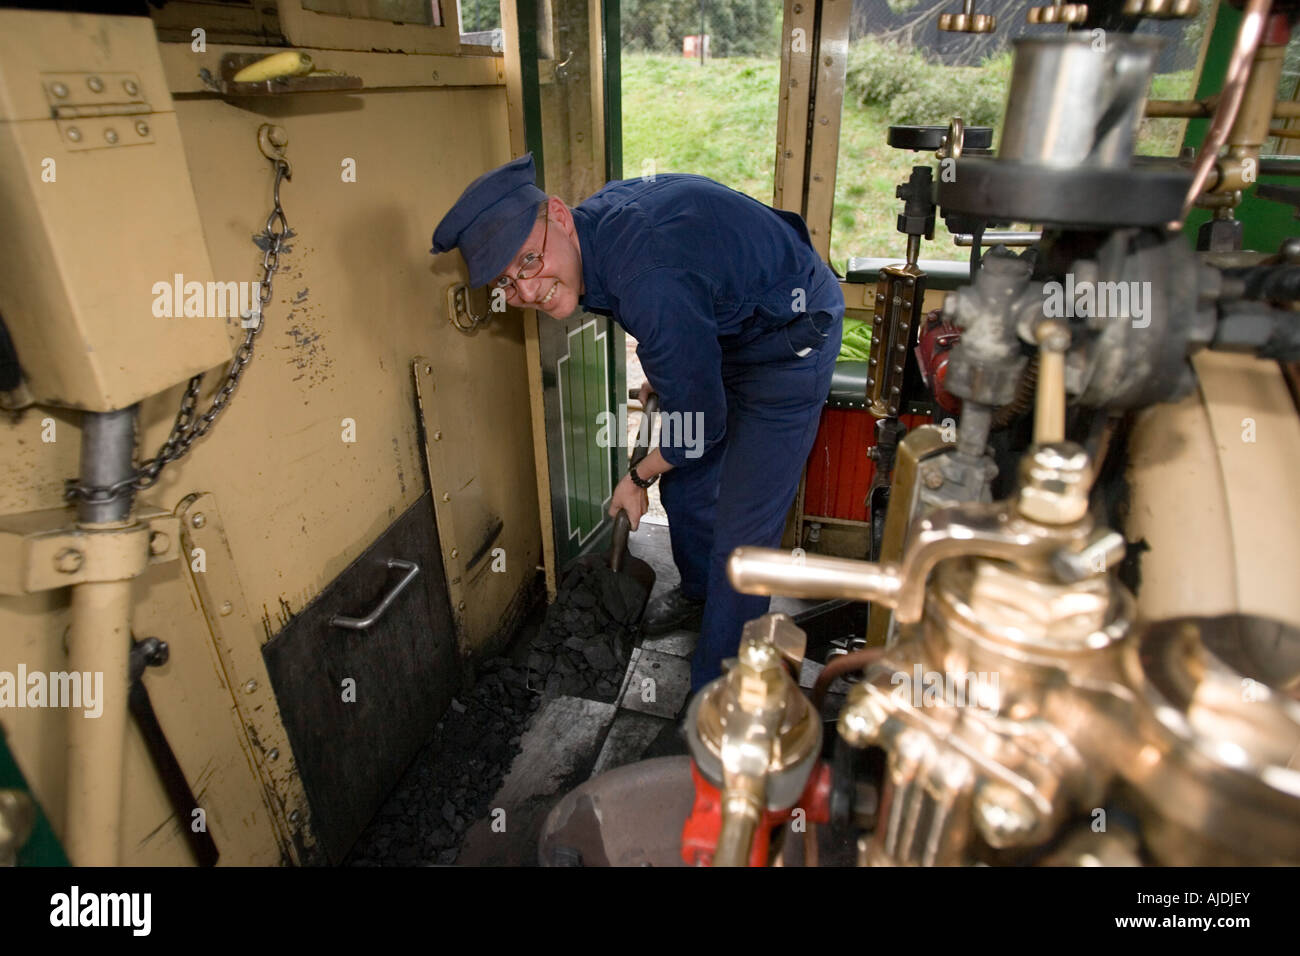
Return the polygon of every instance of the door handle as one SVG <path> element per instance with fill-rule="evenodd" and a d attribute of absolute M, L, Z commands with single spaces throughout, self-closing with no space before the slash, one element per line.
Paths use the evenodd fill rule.
<path fill-rule="evenodd" d="M 387 561 L 387 568 L 403 568 L 406 572 L 370 613 L 361 619 L 335 614 L 330 620 L 331 626 L 341 627 L 353 630 L 366 630 L 378 621 L 402 592 L 420 572 L 420 566 L 414 562 L 394 558 Z"/>

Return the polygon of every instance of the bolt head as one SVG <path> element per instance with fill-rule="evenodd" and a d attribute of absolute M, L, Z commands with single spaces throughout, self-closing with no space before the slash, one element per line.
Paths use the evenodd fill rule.
<path fill-rule="evenodd" d="M 170 547 L 170 540 L 167 534 L 159 531 L 151 532 L 149 545 L 151 554 L 156 555 L 161 555 L 166 553 Z"/>
<path fill-rule="evenodd" d="M 200 512 L 193 515 L 191 519 L 191 523 L 192 527 L 199 529 L 205 526 L 206 522 L 206 516 Z"/>
<path fill-rule="evenodd" d="M 275 761 L 279 759 L 280 753 L 278 749 L 273 747 L 268 753 L 268 757 L 271 761 Z"/>
<path fill-rule="evenodd" d="M 61 98 L 66 97 L 69 92 L 68 87 L 63 82 L 55 82 L 51 87 L 51 91 L 54 96 Z"/>
<path fill-rule="evenodd" d="M 299 810 L 295 809 L 296 810 L 291 811 L 288 817 L 289 821 L 296 824 L 299 820 L 301 815 Z"/>
<path fill-rule="evenodd" d="M 116 144 L 120 138 L 114 129 L 109 128 L 104 131 L 104 139 L 110 144 Z"/>
<path fill-rule="evenodd" d="M 256 679 L 250 679 L 245 683 L 244 688 L 245 692 L 250 694 L 256 691 L 258 685 Z"/>
<path fill-rule="evenodd" d="M 97 76 L 90 76 L 87 81 L 87 85 L 90 90 L 97 93 L 102 92 L 104 88 L 104 84 L 101 78 Z"/>
<path fill-rule="evenodd" d="M 850 701 L 841 713 L 838 724 L 838 733 L 850 746 L 861 747 L 873 743 L 888 717 L 884 708 L 875 698 L 864 694 Z"/>
<path fill-rule="evenodd" d="M 466 604 L 463 600 L 458 603 L 458 610 L 464 611 L 466 607 Z"/>
<path fill-rule="evenodd" d="M 1088 499 L 1092 478 L 1091 466 L 1087 454 L 1081 446 L 1071 442 L 1054 442 L 1034 446 L 1020 461 L 1020 486 L 1016 508 L 1024 517 L 1047 524 L 1070 524 L 1083 518 L 1088 509 Z"/>
<path fill-rule="evenodd" d="M 84 563 L 84 553 L 74 548 L 64 548 L 55 557 L 55 567 L 61 573 L 70 574 L 75 573 L 81 569 Z"/>
<path fill-rule="evenodd" d="M 433 439 L 436 441 L 440 441 L 442 438 L 442 434 L 440 430 L 433 432 Z"/>
<path fill-rule="evenodd" d="M 67 138 L 73 142 L 80 142 L 82 138 L 82 135 L 78 127 L 69 127 L 66 132 Z"/>
<path fill-rule="evenodd" d="M 148 136 L 150 132 L 150 128 L 146 122 L 141 120 L 135 123 L 135 128 L 139 136 Z"/>
<path fill-rule="evenodd" d="M 226 601 L 221 604 L 219 611 L 222 616 L 227 616 L 233 612 L 233 606 L 230 601 Z"/>
<path fill-rule="evenodd" d="M 1048 351 L 1061 352 L 1067 351 L 1071 342 L 1070 330 L 1061 322 L 1056 320 L 1049 320 L 1041 323 L 1034 330 L 1036 340 Z"/>
<path fill-rule="evenodd" d="M 1031 799 L 1017 789 L 1001 781 L 986 781 L 979 789 L 976 796 L 974 810 L 976 825 L 984 839 L 995 849 L 1021 845 L 1031 837 L 1037 827 L 1039 816 Z"/>
<path fill-rule="evenodd" d="M 450 502 L 450 494 L 445 491 L 442 495 L 442 501 L 446 502 Z"/>
<path fill-rule="evenodd" d="M 37 822 L 36 806 L 28 794 L 15 788 L 0 789 L 0 858 L 13 857 L 26 844 Z"/>
<path fill-rule="evenodd" d="M 123 88 L 128 95 L 135 96 L 139 91 L 138 85 L 132 80 L 128 79 L 123 81 Z"/>
<path fill-rule="evenodd" d="M 944 483 L 944 477 L 940 468 L 936 465 L 932 464 L 922 469 L 922 480 L 926 487 L 932 490 L 937 490 L 943 487 Z"/>
<path fill-rule="evenodd" d="M 459 552 L 458 548 L 453 547 L 450 551 L 450 557 L 455 558 L 459 556 Z"/>

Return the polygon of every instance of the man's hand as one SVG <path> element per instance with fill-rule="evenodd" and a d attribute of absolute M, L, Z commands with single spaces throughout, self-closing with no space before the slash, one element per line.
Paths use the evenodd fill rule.
<path fill-rule="evenodd" d="M 627 512 L 631 528 L 634 532 L 638 528 L 640 518 L 648 509 L 648 497 L 647 490 L 639 487 L 632 481 L 630 475 L 625 475 L 616 487 L 610 504 L 608 513 L 611 517 L 615 517 L 621 509 Z"/>
<path fill-rule="evenodd" d="M 647 378 L 641 385 L 638 394 L 637 399 L 643 409 L 650 394 L 654 394 L 655 390 Z"/>

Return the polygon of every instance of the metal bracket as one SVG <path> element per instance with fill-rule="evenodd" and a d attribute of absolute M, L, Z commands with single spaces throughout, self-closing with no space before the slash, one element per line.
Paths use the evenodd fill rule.
<path fill-rule="evenodd" d="M 62 508 L 0 517 L 0 595 L 18 595 L 34 593 L 90 582 L 126 580 L 138 575 L 148 566 L 179 559 L 179 521 L 174 515 L 156 508 L 142 507 L 137 509 L 134 523 L 125 527 L 89 530 L 70 524 L 70 510 Z"/>
<path fill-rule="evenodd" d="M 256 82 L 236 82 L 233 78 L 243 68 L 266 58 L 267 54 L 263 53 L 227 53 L 223 55 L 218 70 L 218 77 L 212 77 L 211 72 L 203 79 L 206 85 L 225 96 L 262 96 L 309 92 L 358 90 L 364 85 L 360 77 L 316 69 L 311 74 L 283 76 Z"/>
<path fill-rule="evenodd" d="M 464 283 L 456 283 L 447 289 L 447 301 L 449 321 L 458 331 L 471 336 L 491 321 L 490 311 L 480 316 L 474 314 L 468 285 Z"/>
<path fill-rule="evenodd" d="M 290 165 L 284 154 L 288 144 L 288 138 L 287 131 L 282 127 L 270 124 L 262 124 L 258 130 L 258 141 L 259 149 L 266 158 L 274 163 L 283 163 L 286 170 L 285 178 L 293 179 Z"/>
<path fill-rule="evenodd" d="M 435 516 L 453 622 L 459 646 L 466 647 L 466 595 L 465 570 L 455 538 L 456 521 L 445 467 L 441 457 L 433 453 L 434 446 L 442 447 L 443 436 L 438 420 L 439 409 L 433 400 L 436 389 L 431 360 L 417 355 L 412 362 L 417 414 L 421 430 L 425 437 L 424 452 L 433 498 Z"/>

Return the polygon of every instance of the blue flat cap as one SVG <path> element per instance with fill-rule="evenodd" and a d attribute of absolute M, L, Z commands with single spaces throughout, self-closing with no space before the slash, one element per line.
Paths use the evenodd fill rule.
<path fill-rule="evenodd" d="M 432 252 L 438 254 L 459 247 L 468 267 L 471 287 L 482 287 L 497 278 L 518 254 L 532 229 L 537 217 L 539 204 L 549 197 L 535 185 L 536 173 L 533 156 L 529 153 L 481 176 L 468 186 L 437 227 L 432 238 Z"/>

